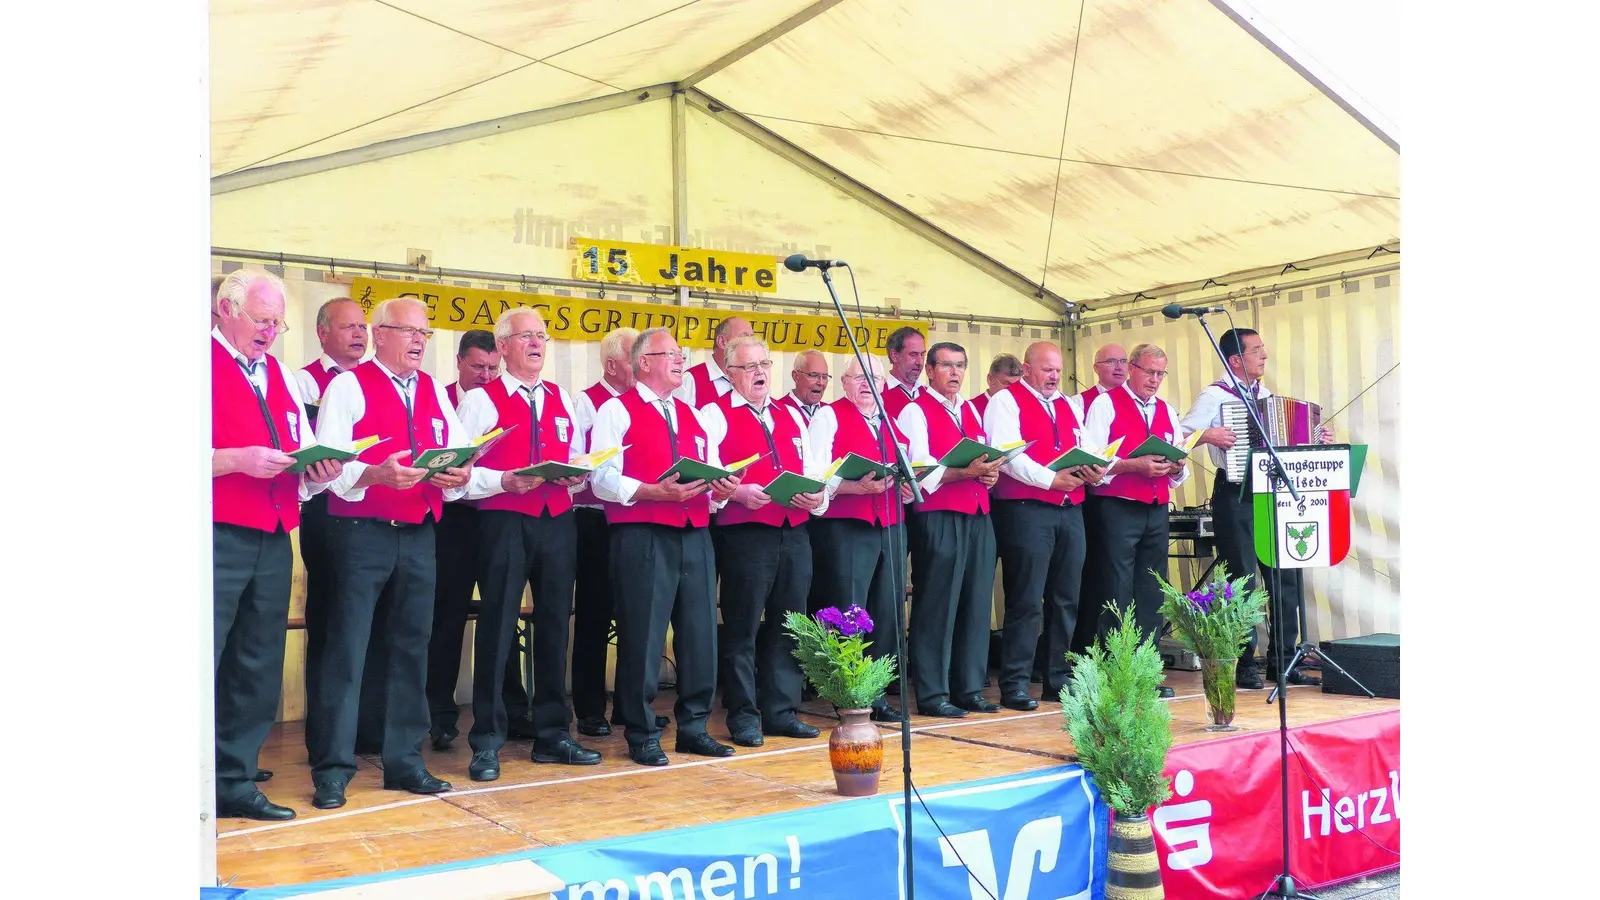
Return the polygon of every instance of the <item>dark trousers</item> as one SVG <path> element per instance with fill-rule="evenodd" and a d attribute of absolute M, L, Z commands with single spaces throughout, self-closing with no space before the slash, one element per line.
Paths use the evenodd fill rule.
<path fill-rule="evenodd" d="M 1103 587 L 1104 569 L 1102 564 L 1103 552 L 1097 545 L 1100 535 L 1099 529 L 1090 525 L 1098 521 L 1100 497 L 1087 495 L 1082 505 L 1085 528 L 1085 550 L 1080 593 L 1080 609 L 1069 648 L 1074 653 L 1086 653 L 1099 637 L 1100 610 L 1088 607 L 1093 598 L 1103 596 L 1105 592 Z"/>
<path fill-rule="evenodd" d="M 1103 566 L 1102 593 L 1095 605 L 1100 611 L 1102 634 L 1115 627 L 1115 620 L 1105 608 L 1105 602 L 1114 602 L 1118 608 L 1125 608 L 1132 602 L 1135 622 L 1146 637 L 1157 640 L 1164 624 L 1160 611 L 1163 596 L 1154 573 L 1167 574 L 1169 558 L 1168 506 L 1163 503 L 1142 503 L 1117 497 L 1101 497 L 1097 505 L 1100 548 L 1099 564 Z"/>
<path fill-rule="evenodd" d="M 618 631 L 618 658 L 614 707 L 622 722 L 630 749 L 661 737 L 651 706 L 659 690 L 659 666 L 665 647 L 667 627 L 672 626 L 677 681 L 676 722 L 679 735 L 705 733 L 716 684 L 716 601 L 714 553 L 709 533 L 705 528 L 681 528 L 645 523 L 613 524 L 609 534 Z"/>
<path fill-rule="evenodd" d="M 1079 616 L 1081 579 L 1085 552 L 1085 527 L 1081 508 L 1027 500 L 995 500 L 993 507 L 993 525 L 1004 578 L 1005 608 L 999 681 L 1002 693 L 1026 692 L 1035 656 L 1042 654 L 1043 697 L 1054 698 L 1070 678 L 1070 668 L 1065 657 Z"/>
<path fill-rule="evenodd" d="M 1214 483 L 1211 501 L 1217 558 L 1227 569 L 1229 578 L 1252 577 L 1246 588 L 1252 589 L 1259 585 L 1271 591 L 1273 569 L 1259 563 L 1255 551 L 1253 531 L 1253 509 L 1240 499 L 1240 486 L 1227 480 L 1219 470 Z M 1280 569 L 1278 573 L 1280 590 L 1284 606 L 1283 615 L 1279 617 L 1275 598 L 1268 599 L 1269 647 L 1266 660 L 1273 665 L 1277 647 L 1284 647 L 1285 664 L 1293 651 L 1300 627 L 1298 602 L 1302 588 L 1301 571 L 1296 569 Z M 1258 638 L 1253 628 L 1245 647 L 1243 659 L 1255 659 Z"/>
<path fill-rule="evenodd" d="M 813 560 L 807 522 L 795 527 L 748 523 L 718 526 L 714 536 L 717 560 L 721 561 L 721 605 L 723 628 L 719 641 L 718 669 L 730 732 L 752 727 L 784 725 L 796 721 L 804 681 L 798 660 L 792 655 L 796 644 L 783 627 L 789 612 L 804 613 L 812 578 Z"/>
<path fill-rule="evenodd" d="M 346 783 L 354 776 L 358 709 L 369 640 L 383 644 L 382 697 L 382 760 L 386 775 L 403 776 L 424 768 L 419 746 L 430 724 L 425 690 L 427 655 L 435 580 L 435 534 L 431 518 L 419 525 L 394 526 L 375 518 L 332 517 L 330 530 L 334 575 L 334 600 L 328 613 L 326 642 L 320 663 L 320 683 L 309 709 L 306 724 L 313 782 Z"/>
<path fill-rule="evenodd" d="M 465 626 L 469 616 L 474 590 L 479 584 L 480 573 L 479 550 L 481 545 L 479 511 L 474 507 L 457 502 L 444 504 L 443 515 L 435 530 L 437 572 L 428 655 L 427 693 L 431 720 L 430 731 L 436 735 L 457 731 L 459 712 L 455 692 L 461 663 Z M 526 718 L 528 710 L 528 696 L 523 684 L 518 654 L 511 653 L 502 678 L 501 701 L 509 718 Z M 520 609 L 520 595 L 512 620 L 513 645 L 516 616 Z M 482 615 L 480 611 L 477 641 L 481 641 Z"/>
<path fill-rule="evenodd" d="M 333 601 L 333 567 L 329 533 L 332 521 L 328 511 L 329 492 L 324 491 L 302 504 L 299 542 L 301 558 L 306 571 L 306 594 L 304 604 L 305 634 L 306 638 L 304 676 L 306 702 L 309 706 L 318 689 L 319 669 L 326 642 L 328 611 Z M 382 656 L 383 641 L 369 640 L 360 697 L 357 740 L 358 752 L 377 751 L 382 742 L 383 704 L 382 673 L 385 669 Z M 375 633 L 382 625 L 380 609 L 373 626 Z M 308 753 L 310 749 L 308 730 L 306 736 Z"/>
<path fill-rule="evenodd" d="M 511 511 L 482 509 L 478 514 L 481 536 L 479 566 L 482 595 L 474 647 L 473 725 L 468 739 L 474 751 L 497 750 L 506 742 L 509 720 L 504 696 L 505 674 L 514 667 L 508 666 L 525 585 L 532 587 L 534 690 L 529 707 L 537 741 L 547 745 L 569 736 L 570 713 L 565 700 L 568 630 L 572 609 L 577 539 L 575 521 L 571 514 L 533 516 Z"/>
<path fill-rule="evenodd" d="M 896 653 L 897 613 L 904 603 L 905 550 L 904 525 L 884 527 L 853 518 L 817 518 L 808 524 L 813 555 L 813 576 L 807 609 L 816 610 L 835 606 L 844 611 L 854 604 L 864 608 L 875 623 L 865 654 L 873 658 Z M 874 706 L 884 707 L 888 701 L 880 697 Z"/>
<path fill-rule="evenodd" d="M 912 677 L 918 709 L 931 709 L 950 699 L 981 692 L 987 671 L 989 627 L 996 563 L 996 541 L 990 515 L 939 510 L 922 511 L 910 520 L 907 527 L 914 578 L 908 624 Z"/>
<path fill-rule="evenodd" d="M 571 682 L 573 714 L 580 719 L 606 717 L 607 695 L 606 673 L 607 655 L 614 613 L 614 603 L 611 581 L 608 527 L 604 511 L 579 507 L 573 510 L 577 545 L 576 595 L 573 619 Z"/>
<path fill-rule="evenodd" d="M 254 794 L 259 751 L 274 721 L 281 691 L 293 558 L 288 532 L 271 532 L 216 522 L 213 527 L 213 632 L 216 795 L 218 803 L 234 802 Z"/>

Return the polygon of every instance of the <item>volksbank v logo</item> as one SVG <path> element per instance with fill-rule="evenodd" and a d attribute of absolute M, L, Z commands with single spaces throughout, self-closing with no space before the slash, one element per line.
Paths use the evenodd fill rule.
<path fill-rule="evenodd" d="M 1055 871 L 1063 835 L 1063 825 L 1060 815 L 1028 822 L 1018 833 L 1013 845 L 1009 870 L 1003 895 L 1000 890 L 991 840 L 987 829 L 959 834 L 940 839 L 943 863 L 946 867 L 966 865 L 971 900 L 987 900 L 992 897 L 1002 900 L 1029 900 L 1034 872 L 1049 873 Z"/>

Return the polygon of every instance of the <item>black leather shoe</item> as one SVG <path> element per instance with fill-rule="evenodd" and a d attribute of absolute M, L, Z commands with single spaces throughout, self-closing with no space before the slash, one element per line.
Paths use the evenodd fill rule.
<path fill-rule="evenodd" d="M 958 698 L 953 701 L 955 705 L 970 712 L 994 713 L 999 711 L 1000 706 L 986 699 L 980 694 L 973 694 Z"/>
<path fill-rule="evenodd" d="M 511 739 L 520 740 L 536 740 L 538 736 L 533 722 L 529 719 L 522 717 L 510 717 L 508 725 L 508 734 Z"/>
<path fill-rule="evenodd" d="M 1020 711 L 1032 711 L 1038 709 L 1038 702 L 1032 698 L 1024 691 L 1014 691 L 1002 694 L 1001 704 L 1007 708 Z"/>
<path fill-rule="evenodd" d="M 217 818 L 243 818 L 266 821 L 282 821 L 297 818 L 294 809 L 274 804 L 258 791 L 242 799 L 217 805 Z"/>
<path fill-rule="evenodd" d="M 475 782 L 491 782 L 499 779 L 501 773 L 499 761 L 496 751 L 490 750 L 475 751 L 469 767 L 469 777 Z"/>
<path fill-rule="evenodd" d="M 316 783 L 312 803 L 316 809 L 333 809 L 342 807 L 346 804 L 345 784 L 329 783 Z"/>
<path fill-rule="evenodd" d="M 946 718 L 963 718 L 967 715 L 967 711 L 945 700 L 935 707 L 918 709 L 919 715 Z"/>
<path fill-rule="evenodd" d="M 265 782 L 271 779 L 274 774 L 271 770 L 261 769 L 259 767 L 253 779 L 254 782 L 259 783 Z"/>
<path fill-rule="evenodd" d="M 1061 688 L 1046 685 L 1042 687 L 1040 697 L 1038 698 L 1040 703 L 1050 702 L 1060 704 Z"/>
<path fill-rule="evenodd" d="M 1175 693 L 1173 689 L 1166 685 L 1157 685 L 1157 692 L 1159 699 L 1168 699 L 1174 697 Z"/>
<path fill-rule="evenodd" d="M 820 732 L 818 728 L 795 719 L 781 724 L 767 726 L 763 726 L 762 730 L 765 735 L 770 736 L 810 739 L 819 736 Z"/>
<path fill-rule="evenodd" d="M 449 750 L 454 739 L 459 736 L 458 728 L 450 727 L 432 733 L 432 746 L 433 750 L 441 752 Z"/>
<path fill-rule="evenodd" d="M 531 760 L 536 763 L 556 763 L 570 765 L 595 765 L 601 761 L 601 754 L 596 751 L 584 748 L 569 737 L 565 737 L 553 743 L 543 744 L 536 742 L 532 749 Z"/>
<path fill-rule="evenodd" d="M 603 716 L 601 717 L 589 717 L 578 720 L 577 726 L 579 733 L 586 736 L 597 737 L 609 736 L 612 732 L 610 725 Z"/>
<path fill-rule="evenodd" d="M 1322 684 L 1321 678 L 1307 673 L 1297 667 L 1290 670 L 1285 680 L 1287 684 L 1301 686 L 1317 686 Z M 1269 665 L 1266 680 L 1276 682 L 1277 674 L 1274 668 Z"/>
<path fill-rule="evenodd" d="M 385 790 L 402 790 L 417 794 L 435 794 L 451 791 L 451 784 L 432 775 L 425 769 L 419 769 L 414 772 L 392 776 L 386 772 L 383 786 Z"/>
<path fill-rule="evenodd" d="M 886 704 L 872 709 L 870 720 L 875 722 L 892 723 L 897 723 L 901 721 L 901 713 L 893 707 Z"/>
<path fill-rule="evenodd" d="M 658 741 L 650 740 L 636 748 L 630 748 L 629 756 L 637 764 L 647 766 L 665 766 L 669 764 L 669 759 L 662 749 Z"/>
<path fill-rule="evenodd" d="M 752 725 L 740 728 L 731 732 L 731 739 L 737 745 L 745 747 L 759 747 L 764 745 L 764 738 L 761 730 Z"/>
<path fill-rule="evenodd" d="M 731 747 L 717 741 L 708 734 L 704 733 L 694 733 L 686 735 L 681 734 L 676 738 L 675 747 L 676 752 L 712 757 L 732 757 L 736 751 Z"/>
<path fill-rule="evenodd" d="M 1242 667 L 1236 670 L 1236 687 L 1244 689 L 1258 690 L 1263 689 L 1264 683 L 1260 670 L 1254 666 Z"/>

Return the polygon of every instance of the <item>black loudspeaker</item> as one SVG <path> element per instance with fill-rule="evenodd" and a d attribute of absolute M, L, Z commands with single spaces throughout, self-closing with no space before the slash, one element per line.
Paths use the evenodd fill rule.
<path fill-rule="evenodd" d="M 1400 699 L 1400 635 L 1381 633 L 1339 640 L 1319 642 L 1319 650 L 1323 657 L 1336 663 L 1348 671 L 1351 676 L 1379 697 Z M 1323 665 L 1321 671 L 1324 693 L 1365 696 L 1364 692 L 1331 665 Z"/>

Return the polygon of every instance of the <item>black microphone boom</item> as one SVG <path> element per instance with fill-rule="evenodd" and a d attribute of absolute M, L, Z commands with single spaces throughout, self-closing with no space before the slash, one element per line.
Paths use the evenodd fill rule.
<path fill-rule="evenodd" d="M 1184 307 L 1177 303 L 1166 305 L 1162 310 L 1163 315 L 1170 319 L 1179 319 L 1185 314 L 1200 316 L 1212 313 L 1225 313 L 1225 307 Z"/>
<path fill-rule="evenodd" d="M 800 272 L 809 267 L 824 270 L 835 267 L 843 267 L 849 265 L 841 260 L 814 260 L 808 259 L 802 254 L 797 253 L 789 256 L 783 260 L 783 265 L 791 271 Z"/>

